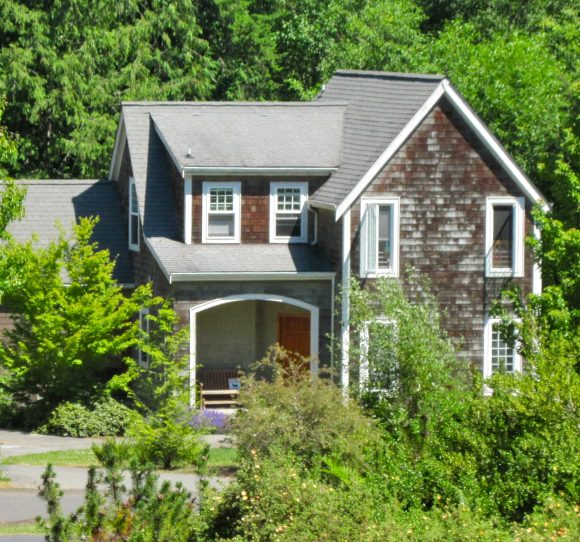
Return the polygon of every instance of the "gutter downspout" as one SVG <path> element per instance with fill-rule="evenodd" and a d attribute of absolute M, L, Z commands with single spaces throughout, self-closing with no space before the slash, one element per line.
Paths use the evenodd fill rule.
<path fill-rule="evenodd" d="M 349 385 L 349 345 L 350 339 L 349 335 L 350 313 L 349 285 L 351 266 L 351 211 L 350 208 L 343 214 L 342 221 L 342 264 L 341 297 L 341 385 L 343 389 L 343 395 L 347 396 Z"/>

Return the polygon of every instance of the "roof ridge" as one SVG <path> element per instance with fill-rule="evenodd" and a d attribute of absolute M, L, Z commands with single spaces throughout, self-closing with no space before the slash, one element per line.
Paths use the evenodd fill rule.
<path fill-rule="evenodd" d="M 230 102 L 218 101 L 214 102 L 210 101 L 165 101 L 149 102 L 145 101 L 135 102 L 121 102 L 121 106 L 139 106 L 143 107 L 158 106 L 195 106 L 218 107 L 252 107 L 259 106 L 282 107 L 292 107 L 303 106 L 307 107 L 347 106 L 349 101 L 343 100 L 333 100 L 328 102 L 308 101 L 301 102 L 297 101 L 263 102 Z"/>
<path fill-rule="evenodd" d="M 16 184 L 27 184 L 34 185 L 32 184 L 45 185 L 65 184 L 72 185 L 83 185 L 104 184 L 108 184 L 114 182 L 107 179 L 15 179 Z"/>
<path fill-rule="evenodd" d="M 436 80 L 439 81 L 445 79 L 445 75 L 435 74 L 426 74 L 414 73 L 396 72 L 376 71 L 340 69 L 335 72 L 333 76 L 344 76 L 366 78 L 400 79 L 414 80 L 421 79 L 432 81 Z"/>

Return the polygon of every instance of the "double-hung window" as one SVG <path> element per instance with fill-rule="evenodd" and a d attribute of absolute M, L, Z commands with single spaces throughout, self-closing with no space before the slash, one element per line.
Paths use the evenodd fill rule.
<path fill-rule="evenodd" d="M 502 333 L 501 328 L 501 321 L 498 319 L 490 318 L 486 323 L 484 331 L 484 376 L 487 377 L 497 373 L 512 373 L 522 370 L 522 360 L 516 348 L 508 343 Z"/>
<path fill-rule="evenodd" d="M 384 275 L 397 277 L 399 272 L 399 198 L 375 198 L 373 199 L 362 199 L 361 204 L 360 257 L 360 274 L 364 277 Z"/>
<path fill-rule="evenodd" d="M 139 212 L 136 187 L 134 179 L 130 177 L 129 184 L 129 205 L 128 228 L 129 250 L 139 251 L 140 247 Z"/>
<path fill-rule="evenodd" d="M 524 244 L 524 229 L 525 207 L 524 198 L 505 197 L 487 198 L 486 213 L 486 251 L 485 255 L 486 267 L 486 276 L 506 277 L 510 276 L 519 277 L 523 276 Z"/>
<path fill-rule="evenodd" d="M 202 202 L 203 214 L 202 241 L 206 243 L 240 243 L 240 204 L 241 182 L 204 182 Z"/>
<path fill-rule="evenodd" d="M 362 328 L 360 338 L 360 369 L 359 378 L 361 390 L 391 394 L 397 390 L 399 379 L 399 366 L 396 354 L 396 345 L 398 338 L 398 334 L 396 322 L 385 317 L 380 317 L 372 321 L 365 323 Z"/>
<path fill-rule="evenodd" d="M 308 229 L 307 224 L 307 209 L 306 205 L 308 190 L 308 184 L 297 182 L 290 183 L 278 182 L 272 182 L 270 192 L 270 242 L 282 242 L 286 243 L 301 242 L 306 242 Z"/>

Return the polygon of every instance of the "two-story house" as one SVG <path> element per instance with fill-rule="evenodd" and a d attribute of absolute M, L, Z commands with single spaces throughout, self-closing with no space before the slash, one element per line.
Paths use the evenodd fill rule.
<path fill-rule="evenodd" d="M 530 212 L 533 204 L 547 205 L 543 197 L 446 78 L 440 76 L 341 71 L 336 73 L 316 99 L 307 103 L 123 103 L 108 181 L 89 185 L 87 192 L 117 186 L 120 199 L 112 198 L 111 207 L 123 208 L 126 237 L 136 284 L 151 280 L 157 293 L 172 299 L 182 325 L 190 327 L 190 368 L 193 381 L 205 371 L 245 367 L 261 357 L 269 345 L 276 343 L 310 357 L 313 374 L 321 363 L 330 364 L 329 336 L 338 338 L 342 352 L 332 361 L 344 386 L 349 384 L 349 302 L 335 304 L 338 290 L 346 286 L 352 272 L 367 284 L 382 276 L 403 278 L 408 265 L 431 278 L 432 288 L 446 314 L 444 325 L 451 336 L 461 340 L 463 353 L 487 375 L 500 366 L 516 371 L 521 364 L 516 352 L 503 341 L 495 321 L 489 317 L 490 304 L 510 281 L 520 284 L 524 293 L 541 289 L 541 277 L 523 238 L 535 234 Z"/>

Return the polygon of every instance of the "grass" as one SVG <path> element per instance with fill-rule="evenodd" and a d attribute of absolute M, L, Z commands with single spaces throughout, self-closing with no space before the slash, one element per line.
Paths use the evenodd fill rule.
<path fill-rule="evenodd" d="M 50 463 L 54 466 L 83 467 L 87 467 L 100 464 L 90 448 L 88 449 L 69 450 L 63 451 L 49 452 L 6 457 L 1 464 L 8 465 L 20 464 L 23 465 L 38 465 L 43 466 Z M 208 468 L 212 471 L 217 471 L 230 469 L 236 469 L 238 462 L 236 448 L 211 448 L 209 453 Z M 188 472 L 192 469 L 183 469 Z"/>
<path fill-rule="evenodd" d="M 31 535 L 44 534 L 44 532 L 34 523 L 19 524 L 0 524 L 0 536 L 17 535 Z"/>
<path fill-rule="evenodd" d="M 222 448 L 211 448 L 209 452 L 208 467 L 211 469 L 228 469 L 236 468 L 238 464 L 237 448 L 224 447 Z"/>
<path fill-rule="evenodd" d="M 89 449 L 83 449 L 59 451 L 55 451 L 40 453 L 6 457 L 1 464 L 8 465 L 20 464 L 29 465 L 39 465 L 43 466 L 50 463 L 56 466 L 83 467 L 88 467 L 99 463 L 90 447 Z"/>

